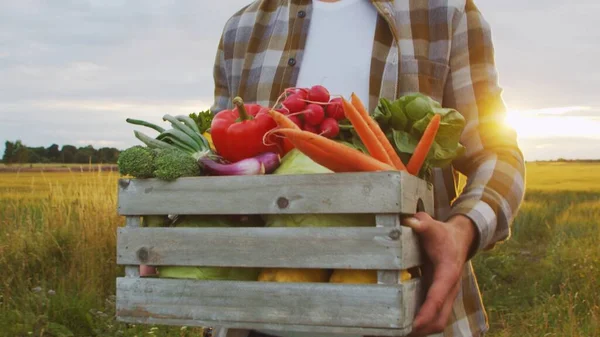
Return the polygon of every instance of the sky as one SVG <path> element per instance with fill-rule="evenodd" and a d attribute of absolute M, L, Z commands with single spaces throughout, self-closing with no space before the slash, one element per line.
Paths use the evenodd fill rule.
<path fill-rule="evenodd" d="M 134 126 L 126 123 L 125 118 L 137 118 L 159 123 L 163 114 L 187 114 L 208 108 L 212 102 L 213 87 L 212 68 L 217 44 L 225 21 L 250 0 L 209 1 L 205 0 L 55 0 L 51 1 L 1 0 L 0 6 L 0 154 L 4 152 L 4 141 L 20 139 L 28 146 L 71 145 L 113 146 L 122 149 L 139 143 L 133 135 Z M 600 42 L 600 28 L 597 23 L 600 12 L 600 3 L 596 0 L 475 0 L 477 5 L 491 26 L 500 81 L 509 110 L 507 121 L 518 131 L 520 144 L 527 160 L 568 159 L 600 159 Z"/>

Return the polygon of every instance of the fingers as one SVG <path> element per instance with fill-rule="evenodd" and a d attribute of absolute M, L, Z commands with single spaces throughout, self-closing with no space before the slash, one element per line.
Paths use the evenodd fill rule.
<path fill-rule="evenodd" d="M 461 283 L 457 282 L 455 286 L 452 290 L 447 300 L 443 309 L 438 317 L 437 326 L 442 331 L 446 326 L 448 321 L 457 296 L 461 287 Z M 429 333 L 431 332 L 426 332 Z"/>
<path fill-rule="evenodd" d="M 433 277 L 433 281 L 429 289 L 424 303 L 414 321 L 414 329 L 419 330 L 432 326 L 436 322 L 439 315 L 444 311 L 447 301 L 454 302 L 455 296 L 451 296 L 459 280 L 459 274 L 457 274 L 454 267 L 446 265 L 441 265 L 436 268 Z"/>
<path fill-rule="evenodd" d="M 423 212 L 418 212 L 413 217 L 409 217 L 404 219 L 403 223 L 407 226 L 412 228 L 416 233 L 423 234 L 429 231 L 433 228 L 433 223 L 436 221 L 427 214 Z"/>
<path fill-rule="evenodd" d="M 452 289 L 443 306 L 439 313 L 432 322 L 425 324 L 419 327 L 415 327 L 415 331 L 414 329 L 413 332 L 416 336 L 423 336 L 432 334 L 442 332 L 446 327 L 451 314 L 454 303 L 460 289 L 460 282 L 457 282 Z"/>
<path fill-rule="evenodd" d="M 415 336 L 427 335 L 443 331 L 452 312 L 453 305 L 460 288 L 460 276 L 462 271 L 461 264 L 465 262 L 458 258 L 459 247 L 453 239 L 445 224 L 437 221 L 430 217 L 427 213 L 420 212 L 404 220 L 404 224 L 412 228 L 422 241 L 422 245 L 426 252 L 429 262 L 424 265 L 423 281 L 429 286 L 425 300 L 414 320 L 413 329 Z"/>

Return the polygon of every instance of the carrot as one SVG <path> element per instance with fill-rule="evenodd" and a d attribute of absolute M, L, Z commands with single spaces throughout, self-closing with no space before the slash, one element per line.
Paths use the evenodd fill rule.
<path fill-rule="evenodd" d="M 281 128 L 288 128 L 293 129 L 300 130 L 299 126 L 295 123 L 287 116 L 275 110 L 269 109 L 269 114 L 275 121 L 277 125 Z M 282 155 L 284 155 L 291 151 L 295 146 L 287 139 L 283 139 L 282 146 Z"/>
<path fill-rule="evenodd" d="M 418 143 L 412 156 L 411 157 L 407 166 L 407 169 L 410 174 L 416 175 L 420 170 L 424 162 L 435 139 L 440 123 L 441 119 L 441 115 L 435 114 L 426 128 L 421 138 Z"/>
<path fill-rule="evenodd" d="M 394 166 L 389 156 L 383 146 L 369 127 L 364 119 L 352 104 L 342 97 L 342 102 L 345 115 L 350 121 L 369 153 L 373 158 L 385 163 Z"/>
<path fill-rule="evenodd" d="M 398 170 L 408 170 L 404 164 L 396 152 L 394 148 L 387 138 L 377 122 L 370 116 L 362 102 L 358 96 L 354 93 L 351 93 L 351 102 L 352 104 L 367 123 L 367 124 L 383 147 L 384 148 L 392 163 Z"/>
<path fill-rule="evenodd" d="M 391 165 L 382 162 L 357 150 L 322 136 L 306 131 L 284 128 L 273 131 L 283 135 L 293 143 L 297 147 L 303 147 L 305 151 L 298 149 L 316 162 L 316 158 L 320 157 L 320 153 L 316 153 L 315 149 L 321 150 L 329 155 L 329 160 L 335 162 L 335 165 L 343 164 L 344 168 L 349 171 L 385 171 L 396 170 Z M 320 160 L 320 164 L 329 168 L 321 157 Z M 314 147 L 302 146 L 307 143 Z M 336 166 L 338 170 L 342 167 Z"/>
<path fill-rule="evenodd" d="M 269 115 L 272 117 L 279 127 L 284 128 L 300 129 L 297 124 L 296 125 L 293 121 L 283 114 L 275 110 L 271 109 L 269 111 Z"/>

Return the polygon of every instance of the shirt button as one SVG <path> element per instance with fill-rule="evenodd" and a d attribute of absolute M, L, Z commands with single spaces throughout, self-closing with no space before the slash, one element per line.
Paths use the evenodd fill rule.
<path fill-rule="evenodd" d="M 295 58 L 291 57 L 293 58 L 289 58 L 288 63 L 289 66 L 293 66 L 297 63 L 296 62 Z"/>
<path fill-rule="evenodd" d="M 306 12 L 302 10 L 298 12 L 297 15 L 300 18 L 304 18 L 306 16 Z"/>

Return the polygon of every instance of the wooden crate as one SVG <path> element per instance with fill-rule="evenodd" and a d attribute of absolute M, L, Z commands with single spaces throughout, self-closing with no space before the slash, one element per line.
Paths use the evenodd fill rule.
<path fill-rule="evenodd" d="M 411 229 L 400 225 L 401 217 L 423 210 L 433 215 L 433 192 L 430 184 L 405 172 L 375 172 L 297 175 L 274 175 L 235 177 L 204 177 L 184 178 L 173 181 L 124 179 L 119 182 L 118 213 L 127 217 L 127 226 L 118 229 L 117 264 L 126 265 L 126 276 L 117 279 L 117 316 L 120 321 L 137 323 L 299 331 L 387 336 L 403 336 L 410 333 L 412 320 L 422 300 L 422 288 L 419 278 L 404 282 L 399 282 L 399 271 L 421 265 L 422 257 L 417 238 Z M 241 281 L 207 281 L 178 279 L 140 278 L 138 266 L 142 264 L 156 266 L 169 265 L 194 266 L 275 267 L 378 270 L 378 284 L 284 283 Z M 304 214 L 309 213 L 376 213 L 376 227 L 294 228 L 140 228 L 140 217 L 146 215 L 185 214 Z"/>

